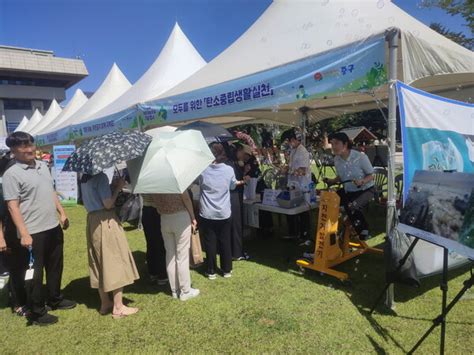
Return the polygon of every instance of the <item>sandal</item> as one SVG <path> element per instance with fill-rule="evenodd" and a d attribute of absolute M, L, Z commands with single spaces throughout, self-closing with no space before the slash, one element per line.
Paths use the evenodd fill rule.
<path fill-rule="evenodd" d="M 138 308 L 128 307 L 126 307 L 124 306 L 119 313 L 113 313 L 112 315 L 113 319 L 118 319 L 126 317 L 137 313 L 139 310 Z"/>
<path fill-rule="evenodd" d="M 26 306 L 19 306 L 21 307 L 17 307 L 12 310 L 13 313 L 20 317 L 27 317 L 29 316 L 31 312 L 29 310 Z"/>

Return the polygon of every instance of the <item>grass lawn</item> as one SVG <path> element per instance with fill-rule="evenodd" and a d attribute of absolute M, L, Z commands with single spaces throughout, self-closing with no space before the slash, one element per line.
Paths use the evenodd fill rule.
<path fill-rule="evenodd" d="M 0 304 L 0 334 L 2 354 L 19 353 L 151 353 L 161 352 L 200 353 L 204 352 L 301 353 L 402 353 L 407 351 L 431 324 L 430 320 L 439 313 L 441 301 L 441 293 L 438 286 L 439 277 L 423 280 L 421 289 L 396 287 L 397 314 L 377 313 L 372 318 L 365 315 L 384 283 L 383 259 L 379 256 L 366 255 L 342 265 L 340 269 L 349 272 L 353 281 L 353 288 L 344 287 L 335 279 L 308 271 L 303 276 L 293 262 L 304 251 L 292 241 L 285 241 L 278 238 L 264 239 L 258 236 L 246 242 L 246 248 L 252 257 L 251 261 L 234 263 L 234 276 L 230 279 L 207 280 L 201 270 L 192 271 L 193 285 L 201 290 L 201 296 L 188 302 L 172 300 L 166 287 L 159 287 L 148 283 L 144 261 L 145 242 L 141 231 L 129 230 L 127 235 L 142 277 L 135 285 L 126 288 L 126 298 L 141 310 L 138 315 L 126 319 L 114 320 L 109 316 L 100 316 L 97 311 L 99 305 L 97 293 L 89 287 L 84 229 L 86 214 L 82 207 L 67 209 L 72 224 L 65 237 L 65 265 L 63 284 L 65 296 L 78 302 L 78 306 L 75 310 L 53 312 L 61 318 L 58 324 L 48 327 L 27 327 L 24 319 L 11 315 L 3 295 Z M 474 290 L 470 290 L 448 316 L 447 353 L 464 354 L 474 351 Z M 372 245 L 380 244 L 382 240 L 384 210 L 371 205 L 370 212 L 377 237 L 371 240 Z M 469 275 L 465 268 L 451 273 L 449 295 L 451 299 Z M 438 353 L 439 331 L 435 331 L 421 347 L 420 353 Z"/>

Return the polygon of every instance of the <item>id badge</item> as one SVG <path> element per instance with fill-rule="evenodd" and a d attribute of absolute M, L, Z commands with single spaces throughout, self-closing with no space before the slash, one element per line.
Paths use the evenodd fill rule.
<path fill-rule="evenodd" d="M 33 278 L 34 273 L 34 269 L 32 268 L 31 268 L 27 270 L 25 276 L 25 281 L 32 280 Z"/>

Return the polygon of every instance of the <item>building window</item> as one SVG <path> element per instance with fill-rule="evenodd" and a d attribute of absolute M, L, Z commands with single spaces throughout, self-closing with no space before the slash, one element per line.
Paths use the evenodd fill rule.
<path fill-rule="evenodd" d="M 21 99 L 3 99 L 4 109 L 7 110 L 31 110 L 31 100 Z"/>
<path fill-rule="evenodd" d="M 10 85 L 31 86 L 54 87 L 62 88 L 67 86 L 67 81 L 59 80 L 48 79 L 28 78 L 20 78 L 4 77 L 0 77 L 0 85 Z"/>

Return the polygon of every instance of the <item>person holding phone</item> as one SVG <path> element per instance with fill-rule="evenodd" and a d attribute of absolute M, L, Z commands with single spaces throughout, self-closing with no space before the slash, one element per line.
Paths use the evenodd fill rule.
<path fill-rule="evenodd" d="M 15 132 L 7 137 L 6 144 L 11 150 L 15 158 L 15 164 L 6 171 L 3 177 L 3 194 L 13 221 L 16 227 L 21 244 L 24 248 L 32 248 L 32 253 L 34 257 L 34 267 L 31 295 L 31 313 L 30 320 L 32 324 L 45 325 L 56 323 L 59 318 L 48 313 L 46 304 L 52 309 L 70 309 L 76 306 L 75 302 L 65 299 L 61 294 L 61 281 L 63 269 L 63 247 L 64 241 L 62 228 L 67 229 L 69 225 L 69 221 L 63 208 L 60 203 L 53 185 L 53 180 L 48 167 L 44 162 L 35 159 L 36 148 L 33 137 L 29 134 L 24 132 Z M 43 294 L 43 270 L 45 270 L 48 295 L 46 299 Z"/>
<path fill-rule="evenodd" d="M 368 235 L 368 223 L 365 218 L 362 211 L 374 197 L 375 192 L 374 187 L 373 167 L 367 155 L 356 150 L 352 149 L 352 143 L 347 135 L 342 132 L 338 132 L 329 137 L 335 157 L 334 162 L 337 176 L 333 179 L 325 178 L 324 180 L 329 186 L 338 183 L 343 183 L 343 188 L 337 192 L 341 200 L 341 204 L 344 208 L 356 232 L 361 240 L 367 239 Z"/>
<path fill-rule="evenodd" d="M 125 306 L 123 302 L 123 288 L 128 285 L 133 284 L 135 280 L 139 279 L 139 275 L 123 229 L 115 211 L 115 201 L 126 182 L 122 177 L 114 180 L 111 188 L 107 175 L 102 172 L 95 175 L 83 175 L 81 182 L 81 190 L 84 206 L 88 212 L 86 230 L 89 266 L 90 282 L 91 287 L 98 290 L 101 301 L 100 314 L 105 315 L 111 313 L 114 320 L 138 313 L 138 308 Z"/>

